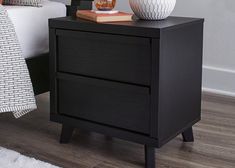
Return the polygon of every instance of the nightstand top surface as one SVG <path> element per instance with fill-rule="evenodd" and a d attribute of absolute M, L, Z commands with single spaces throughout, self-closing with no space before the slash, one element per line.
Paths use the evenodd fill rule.
<path fill-rule="evenodd" d="M 179 17 L 168 17 L 167 19 L 159 21 L 150 21 L 135 19 L 132 20 L 134 21 L 122 22 L 118 22 L 98 23 L 89 21 L 81 19 L 74 17 L 61 17 L 63 18 L 58 18 L 50 19 L 49 24 L 51 28 L 66 29 L 85 31 L 89 31 L 107 33 L 121 34 L 130 35 L 140 36 L 151 37 L 159 37 L 160 35 L 160 31 L 166 29 L 176 28 L 183 25 L 196 23 L 205 21 L 204 20 L 204 19 L 197 18 Z"/>

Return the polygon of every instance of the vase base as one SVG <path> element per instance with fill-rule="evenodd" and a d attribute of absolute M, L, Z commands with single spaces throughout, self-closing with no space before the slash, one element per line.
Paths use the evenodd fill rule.
<path fill-rule="evenodd" d="M 135 15 L 133 16 L 133 20 L 137 20 L 148 21 L 163 21 L 167 19 L 169 17 L 158 19 L 152 19 L 139 17 Z"/>

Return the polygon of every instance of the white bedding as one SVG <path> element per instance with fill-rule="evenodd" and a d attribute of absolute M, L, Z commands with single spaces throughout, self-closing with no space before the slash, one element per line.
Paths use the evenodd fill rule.
<path fill-rule="evenodd" d="M 17 6 L 3 6 L 7 9 L 9 17 L 10 17 L 14 25 L 23 53 L 24 58 L 28 58 L 41 54 L 45 53 L 49 51 L 49 42 L 48 37 L 49 39 L 48 30 L 48 19 L 50 18 L 61 17 L 66 16 L 66 8 L 64 4 L 45 0 L 43 3 L 43 7 L 39 8 L 35 7 Z"/>

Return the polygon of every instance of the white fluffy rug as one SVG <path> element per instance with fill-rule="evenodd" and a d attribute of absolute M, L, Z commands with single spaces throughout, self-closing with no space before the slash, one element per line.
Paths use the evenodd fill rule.
<path fill-rule="evenodd" d="M 30 158 L 20 154 L 20 153 L 10 150 L 0 147 L 0 168 L 60 168 L 56 166 L 54 166 L 45 162 L 40 161 L 33 158 Z"/>

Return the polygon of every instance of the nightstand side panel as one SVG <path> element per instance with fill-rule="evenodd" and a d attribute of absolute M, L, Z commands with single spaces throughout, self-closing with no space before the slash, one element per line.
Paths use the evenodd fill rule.
<path fill-rule="evenodd" d="M 160 141 L 160 145 L 162 145 L 199 121 L 201 114 L 201 94 L 202 72 L 202 62 L 203 40 L 203 22 L 195 22 L 197 23 L 185 25 L 184 27 L 162 30 L 161 34 L 160 43 L 159 74 L 159 94 L 158 121 L 159 131 L 158 136 Z"/>

